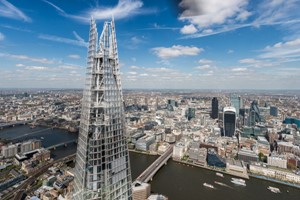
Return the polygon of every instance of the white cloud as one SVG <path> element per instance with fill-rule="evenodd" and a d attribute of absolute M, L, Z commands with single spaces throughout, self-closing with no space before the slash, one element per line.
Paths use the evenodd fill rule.
<path fill-rule="evenodd" d="M 16 64 L 16 67 L 24 67 L 26 65 L 22 64 Z"/>
<path fill-rule="evenodd" d="M 183 37 L 184 38 L 196 38 L 209 36 L 244 28 L 249 27 L 272 26 L 279 26 L 285 30 L 289 31 L 289 37 L 294 37 L 299 35 L 300 31 L 300 26 L 296 25 L 300 23 L 300 13 L 299 11 L 300 7 L 299 0 L 263 0 L 248 7 L 249 0 L 228 0 L 220 2 L 219 0 L 212 0 L 208 1 L 204 0 L 182 0 L 180 5 L 183 9 L 183 11 L 179 18 L 181 21 L 186 21 L 190 24 L 194 24 L 198 28 L 199 32 Z"/>
<path fill-rule="evenodd" d="M 195 69 L 204 70 L 210 69 L 211 67 L 211 66 L 207 64 L 205 65 L 195 67 Z"/>
<path fill-rule="evenodd" d="M 153 13 L 157 11 L 153 9 L 143 9 L 143 2 L 140 0 L 119 0 L 116 6 L 112 7 L 97 7 L 86 11 L 79 15 L 74 15 L 66 13 L 65 11 L 56 5 L 46 0 L 42 0 L 47 3 L 56 9 L 59 13 L 60 14 L 65 17 L 72 18 L 72 19 L 88 23 L 90 21 L 90 17 L 93 16 L 94 19 L 99 20 L 108 19 L 112 18 L 113 15 L 115 19 L 121 19 L 126 18 L 137 15 Z"/>
<path fill-rule="evenodd" d="M 241 13 L 245 12 L 245 8 L 248 4 L 248 0 L 228 0 L 220 2 L 220 0 L 182 0 L 180 4 L 179 4 L 184 10 L 180 16 L 180 20 L 188 20 L 190 23 L 195 24 L 202 28 L 212 26 L 210 25 L 222 24 L 234 17 L 238 17 Z M 244 13 L 244 19 L 246 16 Z"/>
<path fill-rule="evenodd" d="M 26 70 L 37 71 L 47 71 L 50 69 L 48 67 L 40 66 L 26 66 L 25 68 Z"/>
<path fill-rule="evenodd" d="M 281 42 L 277 43 L 272 46 L 268 46 L 263 49 L 263 53 L 258 56 L 261 58 L 293 58 L 300 57 L 300 38 L 296 39 L 285 42 Z"/>
<path fill-rule="evenodd" d="M 18 20 L 22 20 L 26 22 L 30 22 L 32 21 L 31 18 L 26 15 L 19 9 L 12 4 L 5 0 L 0 0 L 0 16 L 9 18 Z"/>
<path fill-rule="evenodd" d="M 144 74 L 140 74 L 139 76 L 145 77 L 146 76 L 150 76 L 146 73 L 142 73 Z"/>
<path fill-rule="evenodd" d="M 234 50 L 230 49 L 226 52 L 229 54 L 235 53 L 234 52 Z"/>
<path fill-rule="evenodd" d="M 62 65 L 58 67 L 61 69 L 65 69 L 70 70 L 81 69 L 81 67 L 73 65 Z"/>
<path fill-rule="evenodd" d="M 128 68 L 133 69 L 141 69 L 141 67 L 135 66 L 131 66 Z"/>
<path fill-rule="evenodd" d="M 42 63 L 45 64 L 51 64 L 55 62 L 53 60 L 49 60 L 45 58 L 35 58 L 24 55 L 17 55 L 4 53 L 0 53 L 0 57 L 6 57 L 12 59 L 25 60 L 29 61 Z"/>
<path fill-rule="evenodd" d="M 204 49 L 192 46 L 184 46 L 178 45 L 174 45 L 171 47 L 160 47 L 152 48 L 152 51 L 159 57 L 163 59 L 164 59 L 181 56 L 193 56 L 197 55 L 203 51 L 204 51 Z"/>
<path fill-rule="evenodd" d="M 0 31 L 0 41 L 4 40 L 5 38 L 4 33 L 3 35 Z"/>
<path fill-rule="evenodd" d="M 128 72 L 128 74 L 133 75 L 137 75 L 137 72 Z"/>
<path fill-rule="evenodd" d="M 261 61 L 251 58 L 245 58 L 247 59 L 243 59 L 239 60 L 240 63 L 247 64 L 251 64 L 260 62 Z"/>
<path fill-rule="evenodd" d="M 70 58 L 75 59 L 80 59 L 80 55 L 75 54 L 71 54 L 67 56 Z"/>
<path fill-rule="evenodd" d="M 213 61 L 208 59 L 200 59 L 198 62 L 198 63 L 203 64 L 208 64 L 213 63 Z"/>
<path fill-rule="evenodd" d="M 244 72 L 248 70 L 247 68 L 234 68 L 232 69 L 231 70 L 231 71 L 236 72 Z"/>
<path fill-rule="evenodd" d="M 146 71 L 156 73 L 164 73 L 175 72 L 176 70 L 170 68 L 166 68 L 162 67 L 163 68 L 142 68 Z"/>
<path fill-rule="evenodd" d="M 75 40 L 67 38 L 65 38 L 57 36 L 42 34 L 41 33 L 38 37 L 41 39 L 57 42 L 68 44 L 74 45 L 77 46 L 87 47 L 88 45 L 88 43 L 83 40 Z"/>
<path fill-rule="evenodd" d="M 180 32 L 183 34 L 193 34 L 197 32 L 198 31 L 196 27 L 192 24 L 189 25 L 185 25 L 182 29 L 181 27 Z"/>

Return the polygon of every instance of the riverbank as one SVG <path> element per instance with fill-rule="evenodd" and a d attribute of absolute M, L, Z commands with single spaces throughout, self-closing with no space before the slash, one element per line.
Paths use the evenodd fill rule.
<path fill-rule="evenodd" d="M 259 179 L 265 180 L 267 181 L 276 183 L 288 186 L 293 187 L 300 189 L 300 185 L 287 182 L 286 182 L 276 179 L 268 177 L 255 174 L 251 173 L 249 173 L 249 176 L 254 178 Z"/>
<path fill-rule="evenodd" d="M 229 175 L 241 178 L 248 179 L 249 179 L 248 175 L 243 176 L 236 174 L 225 171 L 225 170 L 214 167 L 200 165 L 196 165 L 196 164 L 185 161 L 179 160 L 174 160 L 174 159 L 172 160 L 178 163 L 184 164 L 188 166 L 191 165 L 189 166 L 193 166 L 208 170 L 218 172 Z"/>
<path fill-rule="evenodd" d="M 136 150 L 134 149 L 128 149 L 129 152 L 133 152 L 141 154 L 155 156 L 160 155 L 157 153 L 145 152 Z"/>

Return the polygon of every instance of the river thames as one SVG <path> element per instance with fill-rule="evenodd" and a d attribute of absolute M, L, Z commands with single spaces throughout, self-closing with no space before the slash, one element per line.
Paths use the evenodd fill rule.
<path fill-rule="evenodd" d="M 195 167 L 185 165 L 175 162 L 170 159 L 167 164 L 161 168 L 150 183 L 152 192 L 164 194 L 172 200 L 211 200 L 223 200 L 227 199 L 234 200 L 266 200 L 270 199 L 275 200 L 280 200 L 284 199 L 291 200 L 295 200 L 300 198 L 300 189 L 291 187 L 254 178 L 246 181 L 247 187 L 237 186 L 230 182 L 231 176 L 227 175 L 223 178 L 216 176 L 215 172 Z M 38 127 L 31 129 L 27 126 L 16 126 L 16 127 L 0 130 L 0 138 L 8 139 L 14 141 L 20 141 L 33 138 L 42 140 L 42 144 L 45 148 L 56 144 L 73 140 L 77 138 L 77 134 L 67 132 L 63 130 Z M 133 180 L 155 160 L 158 156 L 152 156 L 130 152 L 130 159 L 132 175 Z M 76 152 L 76 144 L 70 144 L 66 147 L 62 147 L 58 148 L 52 152 L 52 156 L 56 159 Z M 282 193 L 276 194 L 271 192 L 266 188 L 269 186 L 279 187 Z M 215 189 L 207 188 L 203 186 L 204 182 L 215 185 Z M 222 182 L 227 185 L 227 187 L 214 184 L 214 181 Z"/>

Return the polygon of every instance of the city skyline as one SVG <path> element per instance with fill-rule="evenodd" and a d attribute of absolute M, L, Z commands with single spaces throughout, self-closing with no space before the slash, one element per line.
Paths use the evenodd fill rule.
<path fill-rule="evenodd" d="M 0 82 L 1 88 L 83 88 L 85 75 L 89 20 L 90 16 L 94 17 L 99 25 L 114 16 L 116 23 L 122 82 L 125 89 L 141 88 L 166 89 L 298 89 L 300 72 L 299 63 L 300 42 L 299 35 L 300 27 L 299 0 L 294 0 L 283 1 L 279 0 L 257 2 L 244 0 L 230 0 L 220 4 L 216 0 L 207 2 L 194 0 L 170 1 L 149 1 L 133 0 L 107 1 L 103 2 L 95 1 L 87 3 L 81 0 L 73 1 L 72 6 L 66 1 L 56 1 L 36 0 L 32 5 L 25 2 L 0 0 L 0 53 L 1 65 L 0 69 L 2 76 Z"/>

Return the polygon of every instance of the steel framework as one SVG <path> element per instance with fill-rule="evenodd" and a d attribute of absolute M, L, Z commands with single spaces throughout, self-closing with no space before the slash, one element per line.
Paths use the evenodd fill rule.
<path fill-rule="evenodd" d="M 103 30 L 99 40 L 95 21 L 92 17 L 90 27 L 87 66 L 85 85 L 83 95 L 81 117 L 75 168 L 75 175 L 73 199 L 78 200 L 99 199 L 103 200 L 126 199 L 131 199 L 131 175 L 128 150 L 125 135 L 125 127 L 122 89 L 121 85 L 117 46 L 114 21 L 104 23 Z"/>

